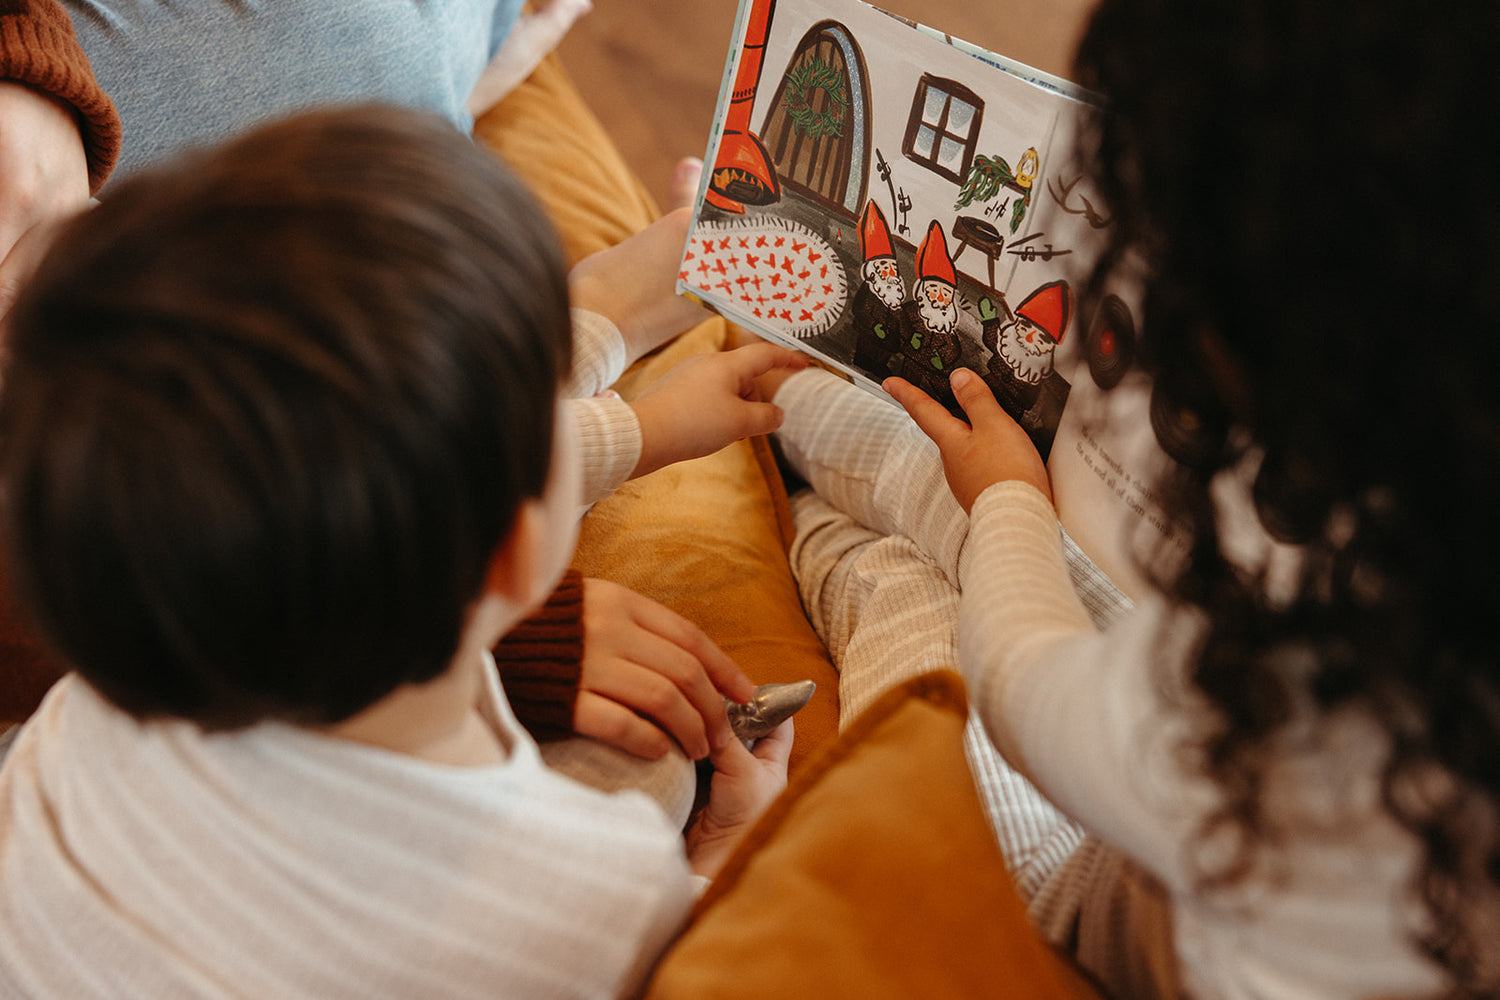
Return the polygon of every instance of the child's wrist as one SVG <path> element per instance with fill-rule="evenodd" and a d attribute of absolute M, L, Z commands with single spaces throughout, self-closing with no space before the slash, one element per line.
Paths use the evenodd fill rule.
<path fill-rule="evenodd" d="M 657 408 L 648 400 L 632 400 L 628 404 L 635 416 L 640 429 L 640 454 L 629 478 L 633 479 L 648 474 L 675 461 L 664 441 L 667 436 L 664 432 Z"/>
<path fill-rule="evenodd" d="M 706 812 L 688 832 L 686 843 L 686 852 L 690 868 L 694 873 L 709 879 L 715 878 L 742 839 L 745 830 L 742 825 L 724 827 L 714 822 L 711 816 Z"/>

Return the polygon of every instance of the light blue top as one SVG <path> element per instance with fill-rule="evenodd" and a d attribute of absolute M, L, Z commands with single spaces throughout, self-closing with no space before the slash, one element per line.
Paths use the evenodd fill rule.
<path fill-rule="evenodd" d="M 444 115 L 465 132 L 473 125 L 464 103 L 477 78 L 517 18 L 523 0 L 63 0 L 99 81 L 118 107 L 124 127 L 124 145 L 114 177 L 118 178 L 185 146 L 221 140 L 261 122 L 301 108 L 339 102 L 379 100 L 427 109 Z"/>

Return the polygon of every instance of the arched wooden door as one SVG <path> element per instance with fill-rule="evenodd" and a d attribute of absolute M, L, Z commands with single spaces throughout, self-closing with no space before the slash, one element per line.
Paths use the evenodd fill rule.
<path fill-rule="evenodd" d="M 867 75 L 861 51 L 846 29 L 835 21 L 825 21 L 813 26 L 799 43 L 779 83 L 760 133 L 784 184 L 831 209 L 856 219 L 865 202 L 868 182 L 870 101 Z"/>

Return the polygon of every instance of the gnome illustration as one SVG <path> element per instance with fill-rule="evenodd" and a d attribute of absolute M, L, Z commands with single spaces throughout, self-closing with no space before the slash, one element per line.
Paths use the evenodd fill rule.
<path fill-rule="evenodd" d="M 1003 405 L 1018 417 L 1035 404 L 1043 381 L 1052 373 L 1055 348 L 1065 336 L 1073 308 L 1072 291 L 1065 281 L 1055 281 L 1037 288 L 1015 311 L 1014 319 L 1008 322 L 998 318 L 985 323 L 982 340 L 994 355 L 989 359 L 990 383 Z"/>
<path fill-rule="evenodd" d="M 853 364 L 879 381 L 892 373 L 891 359 L 899 355 L 902 332 L 901 307 L 906 296 L 893 250 L 887 221 L 875 201 L 869 200 L 861 217 L 859 231 L 860 246 L 864 262 L 861 270 L 862 282 L 855 295 L 853 305 L 853 324 L 856 335 Z"/>
<path fill-rule="evenodd" d="M 955 405 L 948 378 L 960 359 L 961 345 L 958 335 L 959 314 L 955 270 L 941 225 L 933 220 L 918 251 L 917 260 L 918 279 L 914 291 L 914 300 L 904 305 L 905 320 L 902 344 L 902 375 L 942 402 Z"/>

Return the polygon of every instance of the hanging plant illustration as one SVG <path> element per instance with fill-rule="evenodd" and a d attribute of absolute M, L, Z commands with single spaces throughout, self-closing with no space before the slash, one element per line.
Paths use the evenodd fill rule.
<path fill-rule="evenodd" d="M 1023 193 L 1023 197 L 1015 203 L 1011 211 L 1010 232 L 1014 234 L 1024 219 L 1031 199 L 1031 183 L 1035 176 L 1036 153 L 1034 149 L 1027 151 L 1018 165 L 1028 169 L 1016 173 L 1002 157 L 975 156 L 960 190 L 954 209 L 959 210 L 971 204 L 986 202 L 995 196 L 1003 185 Z"/>
<path fill-rule="evenodd" d="M 811 138 L 827 135 L 836 138 L 842 137 L 844 120 L 849 103 L 846 80 L 838 68 L 814 56 L 789 73 L 786 78 L 782 106 L 796 130 Z M 815 92 L 821 90 L 825 95 L 826 101 L 823 110 L 815 111 L 811 103 Z"/>

